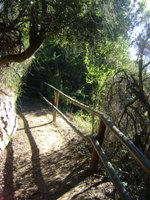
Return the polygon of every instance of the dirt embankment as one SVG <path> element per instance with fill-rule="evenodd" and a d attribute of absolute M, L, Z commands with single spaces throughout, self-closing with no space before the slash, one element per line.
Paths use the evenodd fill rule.
<path fill-rule="evenodd" d="M 2 90 L 0 90 L 0 152 L 4 150 L 4 149 L 8 143 L 10 138 L 14 133 L 16 131 L 17 125 L 16 115 L 15 102 L 15 97 L 13 93 L 7 91 L 7 93 Z"/>

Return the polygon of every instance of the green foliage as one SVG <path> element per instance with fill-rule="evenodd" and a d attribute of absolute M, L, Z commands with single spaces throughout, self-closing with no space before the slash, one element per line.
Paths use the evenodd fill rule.
<path fill-rule="evenodd" d="M 104 37 L 115 40 L 120 34 L 126 37 L 127 35 L 127 28 L 130 24 L 130 16 L 129 9 L 130 1 L 120 0 L 105 1 L 89 0 L 65 0 L 49 1 L 43 0 L 21 1 L 16 0 L 12 1 L 0 1 L 0 26 L 1 30 L 0 39 L 0 51 L 1 55 L 0 60 L 0 65 L 5 65 L 14 62 L 21 62 L 33 55 L 47 37 L 52 41 L 58 41 L 65 44 L 74 42 L 83 43 L 88 42 L 92 48 L 98 42 L 102 41 Z"/>
<path fill-rule="evenodd" d="M 125 69 L 129 64 L 130 63 L 128 47 L 128 42 L 121 37 L 119 37 L 117 41 L 115 41 L 109 40 L 106 36 L 103 40 L 103 41 L 104 42 L 99 44 L 99 49 L 96 49 L 93 57 L 93 51 L 91 54 L 90 48 L 88 44 L 86 46 L 86 50 L 84 62 L 86 66 L 87 70 L 86 79 L 87 83 L 92 85 L 93 88 L 92 99 L 93 104 L 94 108 L 95 108 L 103 110 L 103 105 L 106 103 L 102 100 L 106 95 L 107 94 L 108 82 L 109 77 L 112 77 L 117 71 L 121 69 Z"/>
<path fill-rule="evenodd" d="M 84 133 L 87 135 L 89 134 L 89 136 L 92 132 L 92 123 L 91 116 L 89 115 L 90 114 L 82 110 L 79 110 L 75 113 L 73 113 L 70 115 L 71 119 L 75 125 L 79 127 L 83 132 Z"/>
<path fill-rule="evenodd" d="M 1 89 L 4 91 L 8 89 L 12 91 L 16 96 L 16 99 L 19 96 L 22 91 L 21 92 L 21 87 L 23 83 L 23 79 L 26 75 L 28 71 L 32 59 L 31 59 L 19 64 L 12 64 L 7 68 L 1 68 L 0 71 L 1 72 L 0 77 Z"/>
<path fill-rule="evenodd" d="M 86 79 L 86 73 L 87 71 L 84 62 L 84 52 L 81 46 L 76 44 L 69 45 L 65 45 L 61 46 L 57 43 L 53 43 L 49 42 L 51 43 L 46 43 L 40 51 L 36 54 L 36 58 L 32 64 L 32 67 L 31 74 L 53 85 L 59 89 L 60 89 L 74 98 L 79 100 L 85 103 L 85 102 L 89 100 L 91 98 L 87 95 L 90 93 L 90 86 L 87 86 Z M 51 90 L 47 88 L 44 88 L 48 91 L 45 93 L 49 96 L 52 96 Z"/>

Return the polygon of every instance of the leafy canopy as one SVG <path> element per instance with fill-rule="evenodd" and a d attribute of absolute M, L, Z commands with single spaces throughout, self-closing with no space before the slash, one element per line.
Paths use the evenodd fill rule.
<path fill-rule="evenodd" d="M 66 40 L 72 42 L 76 41 L 83 42 L 87 42 L 94 46 L 95 40 L 100 41 L 105 36 L 112 38 L 116 38 L 118 34 L 126 33 L 126 29 L 130 20 L 127 20 L 129 11 L 129 5 L 130 1 L 120 0 L 105 1 L 101 0 L 54 0 L 12 0 L 14 1 L 6 0 L 0 0 L 0 66 L 8 64 L 12 62 L 21 62 L 33 55 L 43 42 L 47 38 L 54 40 Z"/>

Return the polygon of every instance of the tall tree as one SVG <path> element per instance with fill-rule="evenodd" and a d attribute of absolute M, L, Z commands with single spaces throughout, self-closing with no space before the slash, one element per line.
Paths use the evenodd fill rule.
<path fill-rule="evenodd" d="M 121 26 L 120 16 L 124 20 L 124 24 L 127 24 L 125 20 L 127 16 L 127 9 L 130 1 L 120 0 L 116 1 L 90 0 L 53 0 L 12 0 L 14 1 L 6 0 L 0 0 L 0 66 L 4 66 L 12 62 L 21 62 L 30 57 L 40 46 L 46 38 L 56 39 L 61 38 L 66 38 L 73 42 L 73 40 L 77 39 L 81 41 L 87 41 L 92 44 L 94 39 L 98 38 L 100 42 L 100 39 L 106 34 L 114 39 L 119 32 L 125 32 L 125 26 Z M 114 32 L 114 28 L 120 30 Z"/>
<path fill-rule="evenodd" d="M 138 28 L 136 25 L 134 33 L 138 30 L 138 34 L 136 33 L 137 37 L 134 37 L 134 47 L 137 52 L 136 61 L 131 61 L 126 68 L 118 69 L 109 83 L 110 84 L 107 97 L 110 97 L 107 99 L 109 103 L 108 107 L 111 114 L 118 124 L 122 130 L 128 132 L 137 146 L 142 149 L 142 151 L 150 157 L 150 147 L 149 143 L 150 139 L 150 129 L 149 125 L 150 121 L 150 86 L 149 88 L 150 74 L 149 70 L 150 64 L 150 56 L 149 58 L 150 50 L 150 25 L 149 27 L 150 17 L 149 12 L 144 12 L 146 11 L 141 10 L 140 14 L 137 19 L 136 24 L 138 24 Z"/>

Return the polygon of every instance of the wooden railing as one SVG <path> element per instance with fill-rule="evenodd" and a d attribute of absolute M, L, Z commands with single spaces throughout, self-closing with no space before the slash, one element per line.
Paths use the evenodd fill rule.
<path fill-rule="evenodd" d="M 59 113 L 64 119 L 74 130 L 77 133 L 85 140 L 89 142 L 90 142 L 93 147 L 93 151 L 90 168 L 93 172 L 94 171 L 96 170 L 98 165 L 99 159 L 101 160 L 105 168 L 108 173 L 118 192 L 122 200 L 127 200 L 131 199 L 130 195 L 129 195 L 124 186 L 117 175 L 112 165 L 109 161 L 105 152 L 102 148 L 102 146 L 105 134 L 106 127 L 109 128 L 131 155 L 137 162 L 145 172 L 146 173 L 150 174 L 150 162 L 143 154 L 133 143 L 133 142 L 128 139 L 113 123 L 109 117 L 105 114 L 96 110 L 92 109 L 86 105 L 81 103 L 67 95 L 53 86 L 45 82 L 41 81 L 41 90 L 37 92 L 43 100 L 50 106 L 53 108 L 53 121 L 56 121 L 56 113 Z M 97 136 L 89 135 L 91 136 L 84 135 L 79 129 L 79 128 L 74 125 L 58 108 L 59 98 L 60 95 L 67 99 L 73 104 L 85 110 L 90 113 L 99 117 L 100 121 L 99 128 Z M 51 103 L 47 98 L 43 96 L 42 92 L 44 84 L 54 90 L 54 104 Z M 33 79 L 36 80 L 38 79 Z"/>

